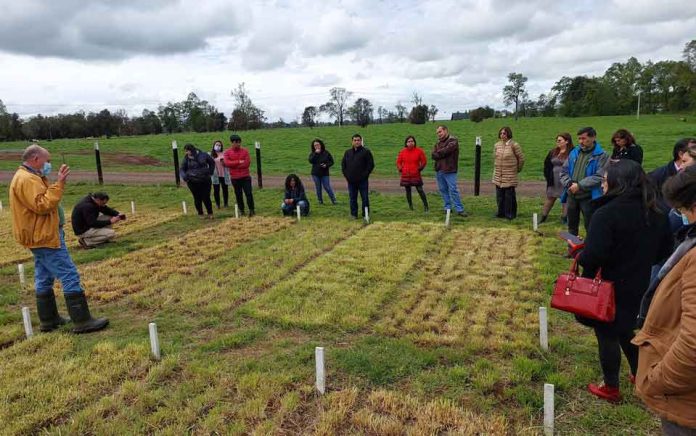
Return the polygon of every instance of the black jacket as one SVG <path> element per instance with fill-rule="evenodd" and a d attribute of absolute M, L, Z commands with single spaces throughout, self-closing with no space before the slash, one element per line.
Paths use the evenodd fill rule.
<path fill-rule="evenodd" d="M 192 158 L 184 157 L 180 167 L 180 175 L 183 180 L 187 182 L 202 182 L 209 181 L 215 170 L 215 162 L 209 154 L 200 150 L 196 149 Z"/>
<path fill-rule="evenodd" d="M 319 153 L 311 152 L 308 159 L 312 166 L 311 175 L 316 176 L 322 177 L 329 176 L 329 168 L 334 165 L 334 161 L 332 156 L 327 150 L 323 150 Z"/>
<path fill-rule="evenodd" d="M 78 202 L 72 210 L 71 221 L 72 227 L 75 235 L 81 235 L 91 228 L 101 228 L 111 225 L 108 221 L 98 220 L 99 213 L 109 216 L 118 216 L 119 212 L 106 206 L 100 207 L 92 199 L 91 195 L 87 195 Z"/>
<path fill-rule="evenodd" d="M 636 144 L 632 144 L 621 150 L 617 149 L 619 148 L 614 148 L 611 158 L 616 160 L 621 159 L 629 159 L 634 161 L 641 165 L 643 160 L 643 151 L 641 147 Z"/>
<path fill-rule="evenodd" d="M 664 199 L 662 192 L 662 187 L 666 181 L 677 173 L 677 170 L 673 161 L 671 161 L 667 164 L 657 168 L 648 174 L 648 177 L 656 189 L 657 201 L 659 207 L 664 213 L 668 213 L 671 208 Z"/>
<path fill-rule="evenodd" d="M 552 162 L 553 154 L 553 149 L 547 155 L 544 161 L 544 166 L 543 170 L 545 179 L 548 187 L 552 186 L 554 185 L 553 166 Z"/>
<path fill-rule="evenodd" d="M 342 170 L 343 174 L 349 183 L 357 184 L 368 179 L 370 174 L 374 168 L 374 162 L 372 154 L 370 150 L 363 146 L 356 149 L 352 147 L 345 151 L 342 161 Z"/>
<path fill-rule="evenodd" d="M 609 324 L 594 322 L 594 325 L 602 325 L 617 331 L 628 331 L 634 328 L 642 297 L 649 285 L 652 267 L 670 255 L 673 248 L 673 241 L 666 216 L 653 210 L 649 211 L 647 220 L 640 192 L 632 192 L 617 196 L 604 196 L 592 202 L 599 208 L 593 213 L 586 241 L 586 247 L 579 255 L 578 262 L 583 268 L 583 277 L 593 277 L 601 266 L 603 279 L 615 282 L 616 317 L 614 322 Z"/>

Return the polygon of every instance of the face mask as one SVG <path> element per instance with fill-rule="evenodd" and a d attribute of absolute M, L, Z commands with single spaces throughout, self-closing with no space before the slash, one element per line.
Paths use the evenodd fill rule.
<path fill-rule="evenodd" d="M 690 224 L 690 223 L 686 215 L 682 214 L 681 216 L 682 218 L 682 222 L 685 226 Z"/>
<path fill-rule="evenodd" d="M 222 148 L 220 145 L 216 145 L 215 144 L 214 149 L 216 152 L 220 152 Z"/>
<path fill-rule="evenodd" d="M 50 173 L 52 169 L 52 164 L 49 162 L 45 162 L 43 166 L 42 171 L 43 176 L 48 176 Z"/>

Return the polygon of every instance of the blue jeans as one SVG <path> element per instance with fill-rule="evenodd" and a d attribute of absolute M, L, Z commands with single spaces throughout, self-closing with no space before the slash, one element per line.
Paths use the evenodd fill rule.
<path fill-rule="evenodd" d="M 353 217 L 357 217 L 358 215 L 357 197 L 359 192 L 361 198 L 362 208 L 364 217 L 364 211 L 367 206 L 369 211 L 369 199 L 368 195 L 369 191 L 369 185 L 367 179 L 363 181 L 358 183 L 354 183 L 348 182 L 349 198 L 350 208 L 350 212 Z"/>
<path fill-rule="evenodd" d="M 68 252 L 65 242 L 63 228 L 59 229 L 60 239 L 60 248 L 56 249 L 52 248 L 37 248 L 31 249 L 34 258 L 35 272 L 35 289 L 37 295 L 42 294 L 52 293 L 55 279 L 58 278 L 61 282 L 64 294 L 75 293 L 82 293 L 79 273 Z"/>
<path fill-rule="evenodd" d="M 454 204 L 454 208 L 457 213 L 464 212 L 464 207 L 461 200 L 457 185 L 457 173 L 445 173 L 441 171 L 438 171 L 436 177 L 439 190 L 444 203 L 444 210 L 451 209 Z"/>
<path fill-rule="evenodd" d="M 301 200 L 297 202 L 297 205 L 289 205 L 283 202 L 281 205 L 281 210 L 285 216 L 292 215 L 296 213 L 296 207 L 299 206 L 300 208 L 300 212 L 302 216 L 308 216 L 308 206 L 307 202 Z"/>
<path fill-rule="evenodd" d="M 330 176 L 318 176 L 312 175 L 315 186 L 317 198 L 319 203 L 323 203 L 322 191 L 322 187 L 327 193 L 333 204 L 336 201 L 334 193 L 330 184 Z"/>

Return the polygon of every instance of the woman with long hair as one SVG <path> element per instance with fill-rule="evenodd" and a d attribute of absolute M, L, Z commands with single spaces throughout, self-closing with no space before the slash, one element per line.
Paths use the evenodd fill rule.
<path fill-rule="evenodd" d="M 296 174 L 290 174 L 286 177 L 285 184 L 285 190 L 283 203 L 281 205 L 281 210 L 284 216 L 292 215 L 296 212 L 296 208 L 299 207 L 301 215 L 305 216 L 309 214 L 309 202 L 306 196 L 303 184 Z"/>
<path fill-rule="evenodd" d="M 560 173 L 564 163 L 568 158 L 570 152 L 573 148 L 572 136 L 568 132 L 564 132 L 557 135 L 555 147 L 550 150 L 547 155 L 544 162 L 544 176 L 547 184 L 546 193 L 546 199 L 542 209 L 540 223 L 545 222 L 557 199 L 562 196 L 564 188 L 560 180 Z M 561 220 L 565 224 L 567 221 L 567 211 L 566 204 L 563 202 Z"/>
<path fill-rule="evenodd" d="M 609 323 L 578 317 L 578 321 L 593 328 L 597 339 L 600 364 L 604 378 L 603 383 L 589 384 L 588 389 L 593 395 L 611 402 L 620 401 L 619 376 L 622 350 L 630 366 L 629 380 L 635 380 L 638 362 L 638 348 L 631 343 L 642 297 L 649 286 L 652 266 L 670 255 L 672 247 L 672 237 L 667 219 L 656 207 L 654 191 L 640 165 L 628 159 L 609 162 L 602 185 L 604 195 L 593 201 L 596 209 L 591 221 L 583 251 L 579 254 L 577 261 L 583 268 L 583 277 L 594 277 L 599 269 L 603 279 L 614 283 L 616 312 L 615 319 Z"/>
<path fill-rule="evenodd" d="M 404 147 L 397 156 L 396 165 L 400 175 L 400 185 L 405 188 L 407 202 L 410 210 L 413 210 L 412 193 L 412 187 L 415 187 L 421 199 L 425 213 L 429 210 L 427 198 L 423 188 L 423 182 L 421 174 L 427 163 L 427 159 L 423 150 L 417 146 L 415 137 L 410 135 L 405 138 Z"/>
<path fill-rule="evenodd" d="M 310 148 L 309 161 L 312 165 L 311 175 L 314 182 L 318 203 L 323 204 L 322 188 L 326 191 L 332 203 L 336 205 L 336 200 L 334 192 L 331 186 L 330 180 L 329 169 L 335 164 L 331 153 L 327 151 L 324 143 L 320 138 L 315 138 L 312 142 Z"/>
<path fill-rule="evenodd" d="M 228 188 L 231 184 L 229 169 L 224 166 L 224 160 L 223 153 L 224 149 L 222 140 L 215 140 L 210 155 L 213 159 L 215 163 L 215 169 L 211 179 L 213 186 L 214 194 L 214 198 L 217 208 L 220 209 L 221 202 L 220 195 L 220 190 L 222 189 L 224 207 L 228 208 L 229 192 Z"/>
<path fill-rule="evenodd" d="M 625 129 L 618 129 L 612 136 L 611 141 L 613 148 L 611 159 L 615 160 L 624 159 L 629 159 L 634 161 L 641 165 L 643 160 L 643 151 L 641 147 L 635 143 L 635 138 L 632 133 Z"/>
<path fill-rule="evenodd" d="M 518 184 L 518 173 L 522 170 L 525 158 L 520 145 L 512 139 L 512 133 L 511 128 L 506 126 L 500 129 L 498 133 L 499 140 L 494 146 L 494 165 L 493 182 L 496 187 L 497 212 L 495 218 L 507 218 L 509 221 L 517 217 L 517 205 L 515 189 Z"/>

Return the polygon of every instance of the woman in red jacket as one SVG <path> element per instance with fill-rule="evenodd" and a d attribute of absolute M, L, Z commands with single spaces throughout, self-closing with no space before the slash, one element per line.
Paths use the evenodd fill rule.
<path fill-rule="evenodd" d="M 398 155 L 396 162 L 397 168 L 401 175 L 400 181 L 400 185 L 406 188 L 406 198 L 410 209 L 413 210 L 412 195 L 412 187 L 415 187 L 423 203 L 424 211 L 429 211 L 427 199 L 423 189 L 423 181 L 421 175 L 421 171 L 425 168 L 427 161 L 425 154 L 421 148 L 417 147 L 415 138 L 412 136 L 407 136 L 405 140 L 405 146 Z"/>

